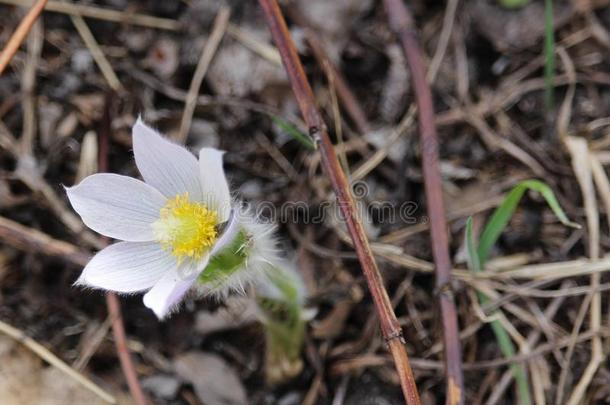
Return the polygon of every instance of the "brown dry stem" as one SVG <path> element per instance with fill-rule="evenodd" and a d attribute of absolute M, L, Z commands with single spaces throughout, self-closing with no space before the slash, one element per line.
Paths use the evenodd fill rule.
<path fill-rule="evenodd" d="M 424 183 L 430 221 L 430 230 L 432 249 L 436 270 L 436 283 L 442 320 L 447 380 L 447 404 L 464 404 L 464 387 L 457 312 L 451 285 L 451 262 L 449 254 L 449 245 L 446 219 L 443 200 L 442 185 L 439 164 L 438 142 L 435 121 L 435 117 L 431 91 L 426 76 L 422 53 L 417 37 L 413 18 L 401 0 L 385 0 L 390 27 L 401 42 L 411 73 L 418 108 L 420 137 Z"/>
<path fill-rule="evenodd" d="M 314 138 L 319 149 L 323 168 L 330 180 L 357 254 L 378 314 L 383 335 L 392 354 L 405 399 L 408 404 L 420 404 L 419 396 L 402 337 L 402 330 L 394 312 L 361 222 L 345 176 L 327 132 L 326 126 L 315 104 L 313 94 L 298 56 L 277 1 L 273 0 L 259 0 L 267 23 L 280 54 L 294 93 L 310 134 Z"/>
<path fill-rule="evenodd" d="M 112 325 L 115 347 L 130 393 L 137 405 L 147 405 L 149 402 L 141 387 L 134 364 L 127 345 L 120 303 L 118 297 L 112 292 L 107 292 L 106 297 L 106 301 L 108 312 Z M 114 95 L 111 91 L 106 97 L 105 108 L 100 133 L 98 151 L 98 165 L 100 172 L 106 172 L 108 165 L 108 151 L 112 118 L 112 108 Z"/>
<path fill-rule="evenodd" d="M 43 10 L 48 0 L 38 0 L 26 15 L 14 33 L 11 37 L 3 50 L 0 54 L 0 75 L 3 72 L 19 48 L 25 38 Z"/>

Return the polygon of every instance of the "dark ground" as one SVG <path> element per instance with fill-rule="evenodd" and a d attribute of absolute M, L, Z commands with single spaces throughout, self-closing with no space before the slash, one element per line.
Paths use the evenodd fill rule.
<path fill-rule="evenodd" d="M 465 270 L 464 223 L 470 214 L 480 226 L 510 187 L 522 179 L 537 178 L 550 184 L 570 219 L 584 225 L 580 231 L 561 226 L 539 196 L 527 195 L 498 245 L 488 268 L 497 274 L 479 283 L 505 299 L 495 301 L 521 338 L 539 334 L 527 363 L 534 393 L 551 403 L 567 401 L 591 359 L 591 343 L 600 338 L 605 353 L 609 338 L 606 270 L 610 270 L 608 223 L 610 192 L 607 177 L 583 168 L 567 146 L 575 138 L 587 140 L 588 154 L 584 161 L 609 165 L 610 61 L 610 10 L 603 1 L 555 1 L 557 75 L 554 110 L 545 114 L 543 68 L 544 2 L 535 0 L 524 9 L 509 12 L 490 0 L 459 1 L 455 14 L 443 1 L 411 1 L 429 66 L 436 66 L 433 83 L 453 259 L 456 270 L 456 287 L 462 337 L 468 403 L 483 403 L 497 395 L 497 403 L 516 403 L 513 382 L 500 383 L 510 375 L 490 328 L 483 323 L 472 279 Z M 220 3 L 231 4 L 231 23 L 203 83 L 187 143 L 193 150 L 208 144 L 225 150 L 227 174 L 239 195 L 252 203 L 267 201 L 278 207 L 289 201 L 304 201 L 313 213 L 329 198 L 330 187 L 320 168 L 318 153 L 307 151 L 270 118 L 277 115 L 303 129 L 297 107 L 255 1 L 192 1 L 172 2 L 110 0 L 87 2 L 91 6 L 123 11 L 127 22 L 87 17 L 86 22 L 120 82 L 121 89 L 108 105 L 109 85 L 67 14 L 47 11 L 0 80 L 0 215 L 92 253 L 101 240 L 82 229 L 61 188 L 96 170 L 96 141 L 103 130 L 105 109 L 111 116 L 109 171 L 135 176 L 129 129 L 138 115 L 170 136 L 177 133 L 191 79 Z M 391 361 L 378 331 L 372 303 L 342 227 L 332 221 L 313 225 L 300 218 L 279 223 L 288 256 L 294 256 L 310 290 L 310 303 L 319 311 L 308 329 L 302 374 L 275 387 L 265 384 L 263 333 L 258 323 L 237 323 L 241 302 L 193 301 L 168 321 L 159 323 L 137 296 L 121 298 L 129 345 L 137 360 L 139 374 L 154 404 L 237 403 L 243 390 L 252 404 L 401 404 L 401 395 Z M 426 403 L 443 403 L 445 395 L 440 342 L 441 328 L 435 301 L 416 125 L 408 122 L 399 138 L 392 135 L 414 101 L 405 60 L 387 24 L 383 8 L 371 0 L 311 1 L 290 5 L 291 29 L 321 108 L 353 174 L 372 164 L 364 179 L 369 190 L 362 202 L 389 201 L 395 208 L 408 201 L 415 207 L 409 221 L 382 222 L 372 207 L 370 234 L 388 289 L 402 323 L 419 388 Z M 71 287 L 81 267 L 44 253 L 47 249 L 23 249 L 8 240 L 0 245 L 0 320 L 17 327 L 106 389 L 126 399 L 126 389 L 109 330 L 103 293 Z M 1 336 L 0 345 L 0 396 L 3 403 L 96 403 L 100 401 Z M 343 109 L 337 121 L 333 88 L 306 44 L 298 19 L 305 19 L 321 35 L 329 55 L 355 93 L 373 130 L 363 134 Z M 603 403 L 610 394 L 610 369 L 604 358 L 581 398 L 582 403 Z M 5 43 L 24 13 L 0 0 L 0 43 Z M 133 23 L 134 13 L 173 19 L 178 29 Z M 601 306 L 587 307 L 593 295 L 591 272 L 601 275 Z M 369 160 L 378 149 L 388 156 L 378 165 Z M 555 263 L 546 274 L 527 265 Z M 222 330 L 210 331 L 209 316 L 222 323 Z M 601 260 L 593 266 L 594 249 L 599 244 Z M 601 314 L 601 324 L 591 324 L 589 314 Z M 574 170 L 585 170 L 584 183 L 575 176 Z M 581 192 L 582 184 L 593 184 L 595 189 Z M 205 395 L 225 396 L 225 402 L 213 400 Z M 583 194 L 596 204 L 584 206 Z"/>

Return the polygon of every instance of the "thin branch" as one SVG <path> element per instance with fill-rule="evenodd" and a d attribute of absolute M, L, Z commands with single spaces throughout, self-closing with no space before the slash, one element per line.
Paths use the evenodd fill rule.
<path fill-rule="evenodd" d="M 27 252 L 39 252 L 46 255 L 63 259 L 78 266 L 85 266 L 90 259 L 90 255 L 85 252 L 78 247 L 69 243 L 56 239 L 42 232 L 23 225 L 4 217 L 0 217 L 0 241 L 15 248 Z"/>
<path fill-rule="evenodd" d="M 0 321 L 0 333 L 3 333 L 25 346 L 41 358 L 87 389 L 107 402 L 113 404 L 117 403 L 116 399 L 109 393 L 88 379 L 80 373 L 71 367 L 54 354 L 47 349 L 42 345 L 26 335 L 24 332 L 4 322 Z"/>
<path fill-rule="evenodd" d="M 118 297 L 112 292 L 106 293 L 106 302 L 108 311 L 108 315 L 112 323 L 112 328 L 115 345 L 121 366 L 122 371 L 126 379 L 129 390 L 136 404 L 141 405 L 145 405 L 149 403 L 140 385 L 138 377 L 126 341 L 126 337 L 120 304 Z"/>
<path fill-rule="evenodd" d="M 204 47 L 200 58 L 190 84 L 181 121 L 178 138 L 181 143 L 184 143 L 188 135 L 191 125 L 193 115 L 197 102 L 197 98 L 202 83 L 207 71 L 226 30 L 229 20 L 231 10 L 227 7 L 221 7 L 214 21 L 212 31 Z"/>
<path fill-rule="evenodd" d="M 464 404 L 464 386 L 457 314 L 451 283 L 451 263 L 449 254 L 447 224 L 443 202 L 442 185 L 439 164 L 438 144 L 432 95 L 423 62 L 422 51 L 419 45 L 412 16 L 401 0 L 384 0 L 390 27 L 402 44 L 411 73 L 418 108 L 421 150 L 424 181 L 430 224 L 432 251 L 436 268 L 436 282 L 442 319 L 447 379 L 447 395 L 446 400 L 448 404 Z"/>
<path fill-rule="evenodd" d="M 291 7 L 287 9 L 289 17 L 304 28 L 305 38 L 315 58 L 329 80 L 333 82 L 335 88 L 338 96 L 345 110 L 351 118 L 360 133 L 365 134 L 371 131 L 371 127 L 364 111 L 355 95 L 351 90 L 343 76 L 330 59 L 326 50 L 322 39 L 312 27 L 310 23 L 302 14 L 298 12 L 296 7 Z"/>
<path fill-rule="evenodd" d="M 226 32 L 244 46 L 267 61 L 281 67 L 282 63 L 280 55 L 276 48 L 265 41 L 262 41 L 248 31 L 241 28 L 237 25 L 229 23 L 227 26 Z"/>
<path fill-rule="evenodd" d="M 130 12 L 81 4 L 77 4 L 56 0 L 49 0 L 45 8 L 46 11 L 54 12 L 116 22 L 172 31 L 177 31 L 181 29 L 181 25 L 178 21 Z M 0 4 L 5 4 L 24 7 L 32 3 L 24 0 L 0 0 Z"/>
<path fill-rule="evenodd" d="M 382 333 L 392 354 L 405 399 L 408 404 L 420 404 L 419 396 L 404 344 L 402 332 L 381 277 L 354 203 L 347 180 L 338 160 L 328 134 L 327 129 L 315 104 L 314 98 L 279 6 L 276 0 L 258 0 L 265 15 L 267 24 L 282 58 L 283 63 L 302 114 L 312 136 L 319 147 L 323 168 L 330 180 L 357 254 L 378 314 Z"/>
<path fill-rule="evenodd" d="M 124 89 L 113 68 L 112 65 L 106 57 L 84 19 L 78 15 L 70 15 L 71 19 L 74 25 L 94 60 L 108 84 L 114 91 L 118 92 Z"/>
<path fill-rule="evenodd" d="M 456 11 L 458 7 L 459 0 L 448 0 L 443 20 L 441 33 L 439 37 L 439 42 L 433 57 L 430 63 L 427 74 L 427 78 L 430 82 L 434 82 L 438 73 L 449 43 L 453 29 Z"/>
<path fill-rule="evenodd" d="M 137 405 L 145 405 L 149 403 L 140 385 L 133 361 L 127 346 L 125 333 L 121 310 L 120 303 L 116 295 L 109 291 L 106 295 L 106 302 L 109 316 L 111 320 L 115 345 L 123 373 L 126 379 L 129 390 L 134 400 Z M 111 110 L 114 100 L 114 93 L 109 93 L 106 98 L 104 113 L 99 139 L 99 144 L 98 167 L 101 172 L 106 172 L 108 164 L 108 144 L 110 137 L 112 115 Z"/>
<path fill-rule="evenodd" d="M 48 0 L 38 0 L 32 7 L 23 19 L 11 37 L 3 50 L 0 54 L 0 75 L 4 71 L 25 38 L 43 10 Z"/>
<path fill-rule="evenodd" d="M 37 107 L 35 89 L 36 91 L 36 74 L 39 63 L 44 40 L 44 31 L 42 21 L 37 21 L 32 27 L 27 42 L 27 55 L 23 71 L 21 85 L 23 96 L 22 102 L 23 114 L 23 126 L 22 135 L 20 141 L 20 155 L 27 158 L 33 156 L 33 147 L 37 131 Z"/>
<path fill-rule="evenodd" d="M 559 135 L 571 157 L 573 171 L 580 188 L 587 220 L 587 234 L 588 254 L 591 261 L 595 262 L 600 260 L 600 235 L 599 210 L 595 193 L 595 184 L 599 180 L 594 178 L 591 150 L 586 139 L 570 135 L 569 128 L 572 116 L 572 105 L 575 93 L 576 77 L 575 65 L 563 47 L 558 47 L 557 51 L 562 61 L 569 79 L 567 92 L 558 113 L 556 127 Z M 576 343 L 573 339 L 568 347 L 560 375 L 555 404 L 565 403 L 571 405 L 581 403 L 591 382 L 604 358 L 600 336 L 591 340 L 591 353 L 589 362 L 579 380 L 575 385 L 566 402 L 563 398 L 567 378 L 571 370 L 572 357 Z M 595 273 L 590 276 L 590 292 L 582 301 L 571 334 L 572 338 L 579 333 L 588 309 L 590 328 L 593 332 L 601 329 L 601 295 L 599 291 L 601 274 Z"/>
<path fill-rule="evenodd" d="M 329 79 L 333 81 L 338 96 L 342 103 L 345 110 L 349 115 L 355 124 L 358 130 L 361 134 L 365 134 L 371 131 L 371 127 L 361 106 L 356 97 L 352 92 L 344 78 L 334 65 L 327 54 L 320 37 L 311 28 L 305 28 L 305 37 L 315 57 Z"/>

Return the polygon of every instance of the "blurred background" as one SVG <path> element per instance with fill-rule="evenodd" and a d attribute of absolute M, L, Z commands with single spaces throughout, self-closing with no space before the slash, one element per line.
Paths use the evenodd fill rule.
<path fill-rule="evenodd" d="M 69 205 L 63 189 L 100 170 L 135 176 L 130 130 L 137 117 L 195 151 L 206 145 L 224 149 L 226 174 L 240 198 L 280 210 L 287 203 L 301 203 L 304 210 L 273 216 L 288 259 L 295 264 L 307 294 L 307 309 L 316 313 L 306 321 L 289 368 L 268 357 L 272 341 L 252 299 L 233 295 L 226 300 L 192 299 L 168 321 L 160 322 L 142 304 L 140 295 L 120 297 L 127 344 L 148 400 L 160 404 L 395 404 L 403 401 L 391 358 L 380 334 L 372 302 L 343 223 L 331 216 L 315 224 L 310 219 L 334 201 L 329 182 L 321 170 L 319 152 L 308 150 L 307 133 L 285 73 L 257 3 L 226 0 L 143 1 L 107 0 L 74 2 L 50 0 L 0 79 L 0 332 L 0 403 L 10 404 L 108 403 L 87 380 L 125 404 L 132 403 L 117 355 L 104 293 L 71 286 L 92 253 L 108 242 L 86 229 Z M 433 92 L 440 143 L 441 165 L 463 351 L 467 404 L 522 402 L 506 356 L 487 322 L 499 313 L 524 364 L 532 400 L 538 403 L 602 403 L 610 394 L 610 370 L 604 356 L 609 344 L 608 301 L 610 186 L 605 169 L 610 162 L 610 11 L 607 1 L 568 1 L 417 0 L 406 2 L 414 14 Z M 405 57 L 389 27 L 383 5 L 373 0 L 299 0 L 281 4 L 318 103 L 349 178 L 366 186 L 356 195 L 381 270 L 406 339 L 423 402 L 443 403 L 445 394 L 440 321 L 437 307 L 413 91 Z M 481 232 L 489 216 L 516 184 L 532 177 L 546 183 L 578 230 L 561 224 L 540 194 L 527 191 L 491 252 L 486 277 L 474 278 L 466 266 L 465 220 L 472 215 L 476 234 Z M 0 0 L 0 45 L 5 45 L 32 4 L 16 0 Z M 81 374 L 69 376 L 30 349 L 38 344 Z M 409 214 L 385 221 L 379 203 L 387 204 L 393 213 L 408 204 Z M 229 23 L 221 25 L 214 22 L 222 6 L 230 9 Z M 483 290 L 492 301 L 479 302 L 475 292 Z M 355 95 L 347 101 L 342 83 Z M 572 391 L 582 381 L 582 393 Z"/>

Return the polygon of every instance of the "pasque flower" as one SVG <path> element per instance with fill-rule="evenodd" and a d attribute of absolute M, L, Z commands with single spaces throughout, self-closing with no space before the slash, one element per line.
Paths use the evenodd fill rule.
<path fill-rule="evenodd" d="M 202 148 L 199 153 L 199 160 L 185 148 L 166 139 L 138 119 L 133 128 L 133 146 L 135 161 L 144 181 L 125 176 L 107 173 L 91 175 L 74 187 L 67 188 L 68 197 L 73 207 L 88 227 L 101 234 L 121 241 L 107 247 L 96 254 L 86 266 L 76 284 L 123 293 L 146 292 L 143 303 L 163 319 L 177 306 L 188 291 L 195 287 L 204 292 L 219 292 L 243 288 L 242 283 L 249 277 L 239 273 L 251 272 L 252 267 L 246 264 L 260 260 L 261 243 L 263 253 L 268 251 L 273 242 L 267 235 L 271 230 L 248 215 L 231 197 L 222 162 L 223 152 L 213 148 Z"/>

